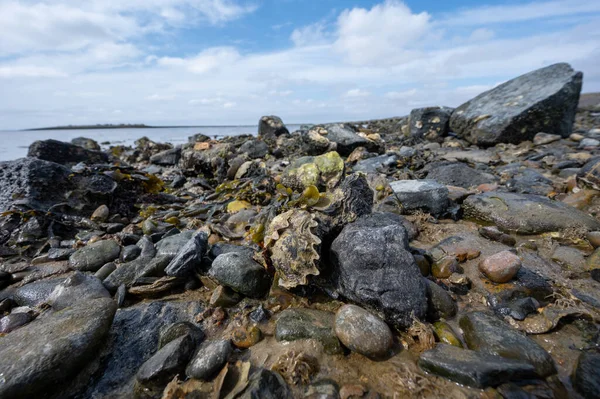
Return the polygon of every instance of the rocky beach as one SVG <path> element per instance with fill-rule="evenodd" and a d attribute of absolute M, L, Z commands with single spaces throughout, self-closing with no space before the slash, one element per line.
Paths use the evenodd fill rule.
<path fill-rule="evenodd" d="M 564 63 L 544 67 L 503 83 L 454 109 L 443 106 L 414 109 L 409 116 L 379 120 L 303 126 L 292 133 L 279 116 L 260 117 L 257 135 L 231 136 L 216 140 L 199 132 L 179 147 L 141 137 L 133 146 L 113 145 L 105 151 L 91 137 L 65 142 L 50 140 L 31 142 L 27 157 L 0 163 L 0 398 L 278 399 L 475 398 L 600 398 L 600 94 L 581 94 L 583 75 Z"/>

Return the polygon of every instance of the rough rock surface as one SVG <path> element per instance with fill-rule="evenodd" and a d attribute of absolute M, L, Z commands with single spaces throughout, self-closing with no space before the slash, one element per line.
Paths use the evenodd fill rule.
<path fill-rule="evenodd" d="M 523 75 L 500 85 L 478 96 L 455 109 L 450 120 L 450 128 L 460 136 L 472 143 L 481 146 L 490 146 L 499 143 L 518 143 L 532 139 L 539 131 L 566 137 L 571 134 L 582 84 L 582 73 L 574 71 L 568 64 L 561 63 L 549 66 Z"/>
<path fill-rule="evenodd" d="M 448 189 L 443 185 L 433 180 L 403 180 L 389 183 L 396 197 L 400 203 L 402 209 L 408 212 L 413 212 L 419 210 L 430 213 L 434 215 L 440 215 L 446 210 L 449 204 L 448 193 Z"/>
<path fill-rule="evenodd" d="M 412 137 L 423 138 L 432 141 L 436 141 L 446 136 L 449 130 L 449 122 L 454 108 L 444 107 L 427 107 L 412 110 L 409 117 L 410 134 Z"/>
<path fill-rule="evenodd" d="M 108 161 L 108 155 L 99 151 L 94 151 L 86 149 L 77 145 L 72 144 L 55 140 L 45 140 L 43 141 L 37 141 L 31 144 L 28 151 L 28 157 L 36 158 L 61 164 L 72 164 L 81 162 L 92 163 L 103 163 Z"/>

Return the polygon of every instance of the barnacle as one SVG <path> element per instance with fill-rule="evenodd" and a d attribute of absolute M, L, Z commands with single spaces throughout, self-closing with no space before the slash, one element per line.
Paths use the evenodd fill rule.
<path fill-rule="evenodd" d="M 316 359 L 303 353 L 298 353 L 292 350 L 281 355 L 271 369 L 281 374 L 288 384 L 293 385 L 304 384 L 308 384 L 312 376 L 318 372 L 318 364 Z"/>
<path fill-rule="evenodd" d="M 291 288 L 309 283 L 306 278 L 310 275 L 319 275 L 317 264 L 320 258 L 319 251 L 321 239 L 315 235 L 315 229 L 318 225 L 313 215 L 306 211 L 293 209 L 274 218 L 269 225 L 264 238 L 266 247 L 270 252 L 270 257 L 273 265 L 280 275 L 280 285 L 285 288 Z"/>

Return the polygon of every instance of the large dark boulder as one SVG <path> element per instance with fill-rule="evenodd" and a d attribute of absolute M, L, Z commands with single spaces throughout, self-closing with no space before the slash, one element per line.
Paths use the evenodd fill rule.
<path fill-rule="evenodd" d="M 88 150 L 77 145 L 50 139 L 51 140 L 36 141 L 29 146 L 28 157 L 32 157 L 62 164 L 72 164 L 82 162 L 90 164 L 99 163 L 104 163 L 108 161 L 108 154 L 98 151 Z"/>
<path fill-rule="evenodd" d="M 383 149 L 379 143 L 368 139 L 359 135 L 353 126 L 348 124 L 328 124 L 313 127 L 310 131 L 316 131 L 324 137 L 330 142 L 336 143 L 336 149 L 339 154 L 343 156 L 347 156 L 354 150 L 359 147 L 363 147 L 372 152 L 379 152 Z"/>
<path fill-rule="evenodd" d="M 561 135 L 566 138 L 571 133 L 582 85 L 583 73 L 574 71 L 567 63 L 558 63 L 526 74 L 504 83 L 478 96 L 457 108 L 450 119 L 450 128 L 461 137 L 474 144 L 481 146 L 492 146 L 498 143 L 518 143 L 532 139 L 539 132 Z"/>
<path fill-rule="evenodd" d="M 177 147 L 175 148 L 166 150 L 153 155 L 150 158 L 150 163 L 157 165 L 164 166 L 170 166 L 177 165 L 181 157 L 181 147 Z"/>
<path fill-rule="evenodd" d="M 345 298 L 383 315 L 387 321 L 399 327 L 409 327 L 412 322 L 412 315 L 423 319 L 427 310 L 427 288 L 421 277 L 421 273 L 412 255 L 408 250 L 408 235 L 403 225 L 402 218 L 395 214 L 378 213 L 358 218 L 355 222 L 346 225 L 331 246 L 331 258 L 333 269 L 333 283 L 338 293 Z"/>
<path fill-rule="evenodd" d="M 410 114 L 409 121 L 409 131 L 411 137 L 420 138 L 424 138 L 431 141 L 438 141 L 447 135 L 449 130 L 449 123 L 451 115 L 454 109 L 447 107 L 428 107 L 424 108 L 413 109 Z"/>

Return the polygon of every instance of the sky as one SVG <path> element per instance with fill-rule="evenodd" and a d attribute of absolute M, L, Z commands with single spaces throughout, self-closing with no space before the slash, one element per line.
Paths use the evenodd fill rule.
<path fill-rule="evenodd" d="M 576 0 L 491 1 L 487 0 L 378 0 L 131 0 L 0 0 L 0 130 L 75 124 L 119 123 L 145 123 L 151 125 L 225 125 L 256 124 L 262 115 L 278 115 L 287 123 L 316 123 L 390 117 L 408 114 L 414 108 L 437 105 L 457 106 L 480 93 L 521 74 L 557 62 L 567 62 L 584 73 L 584 92 L 600 91 L 600 1 Z"/>

